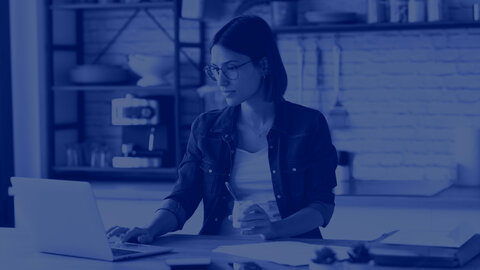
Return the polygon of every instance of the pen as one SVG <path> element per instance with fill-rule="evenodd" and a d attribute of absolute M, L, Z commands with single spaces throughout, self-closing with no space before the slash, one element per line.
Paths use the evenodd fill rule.
<path fill-rule="evenodd" d="M 394 234 L 398 232 L 400 230 L 393 230 L 393 231 L 386 233 L 383 234 L 379 237 L 378 238 L 371 241 L 370 241 L 371 243 L 375 242 L 379 242 Z"/>
<path fill-rule="evenodd" d="M 227 189 L 235 201 L 238 201 L 238 198 L 234 192 L 232 187 L 231 186 L 229 182 L 225 182 L 225 185 Z"/>

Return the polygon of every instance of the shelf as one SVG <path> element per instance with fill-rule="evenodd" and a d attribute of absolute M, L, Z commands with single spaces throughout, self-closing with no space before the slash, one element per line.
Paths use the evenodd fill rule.
<path fill-rule="evenodd" d="M 391 23 L 369 24 L 360 23 L 356 24 L 321 24 L 311 25 L 293 26 L 277 27 L 273 28 L 273 32 L 277 34 L 287 34 L 310 33 L 339 32 L 356 32 L 379 31 L 413 30 L 444 29 L 467 28 L 480 28 L 480 22 L 435 22 L 429 23 L 423 22 L 421 23 Z"/>
<path fill-rule="evenodd" d="M 159 86 L 143 87 L 135 85 L 68 85 L 64 86 L 53 86 L 52 89 L 54 91 L 157 91 L 164 95 L 173 96 L 175 92 L 172 86 Z"/>
<path fill-rule="evenodd" d="M 44 8 L 48 9 L 46 20 L 47 24 L 45 35 L 48 40 L 49 59 L 47 68 L 48 102 L 48 118 L 46 122 L 48 133 L 48 170 L 50 178 L 78 180 L 97 181 L 105 180 L 111 182 L 129 180 L 136 181 L 158 181 L 175 180 L 177 176 L 177 169 L 173 167 L 180 162 L 182 148 L 181 141 L 185 135 L 180 128 L 181 123 L 184 119 L 181 114 L 182 98 L 198 95 L 194 90 L 204 84 L 204 74 L 200 68 L 198 78 L 182 76 L 180 56 L 183 47 L 192 48 L 201 48 L 198 59 L 199 65 L 203 65 L 204 51 L 201 45 L 204 40 L 204 23 L 199 19 L 198 27 L 201 44 L 180 41 L 181 19 L 179 9 L 182 0 L 143 0 L 141 1 L 128 1 L 140 3 L 104 3 L 121 1 L 45 1 Z M 136 169 L 77 167 L 55 166 L 56 155 L 64 145 L 66 135 L 56 131 L 62 129 L 75 129 L 79 142 L 86 141 L 96 130 L 85 130 L 91 119 L 85 117 L 85 111 L 88 106 L 104 96 L 108 99 L 125 94 L 129 93 L 141 96 L 152 96 L 164 104 L 165 113 L 168 117 L 168 146 L 169 156 L 164 165 L 173 168 L 140 168 Z M 85 52 L 84 31 L 89 31 L 83 27 L 85 22 L 84 12 L 97 12 L 101 13 L 113 11 L 135 11 L 119 26 L 116 33 L 99 53 L 93 62 L 98 61 L 136 17 L 140 12 L 144 12 L 173 43 L 174 47 L 173 56 L 172 76 L 162 85 L 147 87 L 137 86 L 133 78 L 128 78 L 120 84 L 76 84 L 67 81 L 55 85 L 55 79 L 60 67 L 54 57 L 53 50 L 71 51 L 77 54 L 77 65 L 82 64 L 82 58 Z M 57 11 L 67 12 L 74 16 L 76 22 L 69 24 L 69 29 L 76 35 L 75 44 L 56 44 L 53 39 L 59 30 L 54 26 Z M 150 13 L 150 9 L 172 11 L 173 34 L 166 31 L 154 14 Z M 60 125 L 55 125 L 55 117 L 66 111 L 72 112 L 77 117 L 70 122 Z M 68 106 L 58 107 L 53 104 L 64 101 L 68 102 Z M 98 131 L 109 134 L 108 127 Z M 122 140 L 121 134 L 117 134 L 114 139 Z M 102 102 L 101 106 L 108 108 L 110 105 Z M 58 35 L 69 34 L 62 30 Z M 59 23 L 64 22 L 61 17 Z"/>
<path fill-rule="evenodd" d="M 113 177 L 117 176 L 128 177 L 134 176 L 137 177 L 146 176 L 158 178 L 177 178 L 177 170 L 175 167 L 169 168 L 116 168 L 109 167 L 107 168 L 83 167 L 77 167 L 57 166 L 52 168 L 56 174 L 63 175 L 83 174 L 96 175 L 107 174 Z"/>
<path fill-rule="evenodd" d="M 165 9 L 174 7 L 174 3 L 170 1 L 169 2 L 149 3 L 118 3 L 96 4 L 55 4 L 50 6 L 51 9 L 74 10 L 84 10 L 117 9 L 121 9 L 144 8 L 152 8 Z"/>

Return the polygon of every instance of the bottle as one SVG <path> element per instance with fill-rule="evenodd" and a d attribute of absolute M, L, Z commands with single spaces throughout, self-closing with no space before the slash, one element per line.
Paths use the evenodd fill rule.
<path fill-rule="evenodd" d="M 408 22 L 412 23 L 419 22 L 423 22 L 425 21 L 426 13 L 425 2 L 422 0 L 409 0 L 408 7 Z"/>
<path fill-rule="evenodd" d="M 385 20 L 385 14 L 386 4 L 385 0 L 368 0 L 368 13 L 367 22 L 370 23 L 377 23 L 384 22 Z"/>
<path fill-rule="evenodd" d="M 344 194 L 349 192 L 350 188 L 349 186 L 352 174 L 351 171 L 351 153 L 346 151 L 339 151 L 338 154 L 338 164 L 335 172 L 336 174 L 337 186 L 335 189 L 335 193 L 338 194 Z"/>
<path fill-rule="evenodd" d="M 402 23 L 407 22 L 408 18 L 408 0 L 390 0 L 390 22 L 395 23 Z"/>
<path fill-rule="evenodd" d="M 428 0 L 427 6 L 428 16 L 428 21 L 430 22 L 441 21 L 444 19 L 443 10 L 443 0 Z"/>
<path fill-rule="evenodd" d="M 476 22 L 480 21 L 480 4 L 478 3 L 474 3 L 473 6 L 473 20 Z"/>

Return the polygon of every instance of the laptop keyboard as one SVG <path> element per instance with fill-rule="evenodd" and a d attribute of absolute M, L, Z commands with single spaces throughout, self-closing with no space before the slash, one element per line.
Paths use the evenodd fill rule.
<path fill-rule="evenodd" d="M 120 256 L 133 254 L 140 253 L 137 251 L 127 250 L 121 249 L 111 248 L 113 249 L 111 249 L 114 256 Z"/>

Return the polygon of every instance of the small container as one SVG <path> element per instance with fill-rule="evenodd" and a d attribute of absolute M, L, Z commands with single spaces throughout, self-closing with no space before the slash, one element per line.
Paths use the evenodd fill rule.
<path fill-rule="evenodd" d="M 352 153 L 345 151 L 340 151 L 336 154 L 338 154 L 338 164 L 335 173 L 336 175 L 337 185 L 334 190 L 335 194 L 345 194 L 349 192 L 350 184 L 351 179 L 352 181 L 351 159 Z"/>
<path fill-rule="evenodd" d="M 444 8 L 443 0 L 428 0 L 427 5 L 427 13 L 428 21 L 431 22 L 440 21 L 444 20 L 444 16 L 443 12 Z"/>
<path fill-rule="evenodd" d="M 82 146 L 78 143 L 71 143 L 66 146 L 67 166 L 73 167 L 77 167 L 83 165 L 82 158 L 83 160 L 82 153 Z"/>
<path fill-rule="evenodd" d="M 244 215 L 243 213 L 246 209 L 252 205 L 253 205 L 253 201 L 248 200 L 244 201 L 239 201 L 235 200 L 234 203 L 232 214 L 232 224 L 233 228 L 240 228 L 240 224 L 241 225 L 239 221 Z"/>
<path fill-rule="evenodd" d="M 477 22 L 480 21 L 480 5 L 479 3 L 475 3 L 474 5 L 473 3 L 473 20 Z"/>
<path fill-rule="evenodd" d="M 271 2 L 272 16 L 272 22 L 273 26 L 280 26 L 297 25 L 297 2 L 290 0 L 275 0 Z"/>
<path fill-rule="evenodd" d="M 370 23 L 377 23 L 384 22 L 386 19 L 386 1 L 384 0 L 368 0 L 368 13 L 367 22 Z"/>
<path fill-rule="evenodd" d="M 404 23 L 408 21 L 408 0 L 390 0 L 390 22 L 395 23 Z"/>
<path fill-rule="evenodd" d="M 426 6 L 424 1 L 422 0 L 410 0 L 408 6 L 408 21 L 411 23 L 420 22 L 424 22 L 426 19 Z"/>

